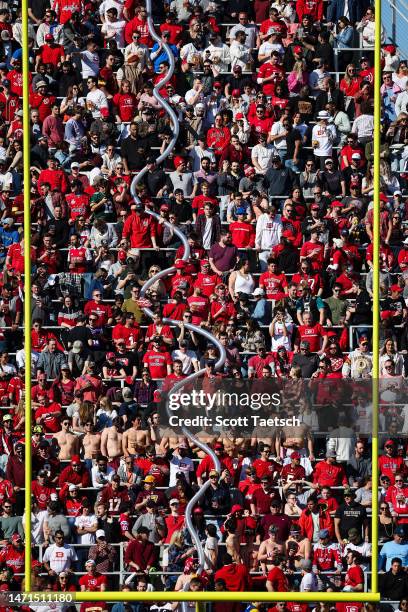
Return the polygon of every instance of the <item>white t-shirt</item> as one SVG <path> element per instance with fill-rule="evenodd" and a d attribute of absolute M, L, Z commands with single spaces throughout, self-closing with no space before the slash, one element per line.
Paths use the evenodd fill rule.
<path fill-rule="evenodd" d="M 119 49 L 125 48 L 124 30 L 126 22 L 121 20 L 113 22 L 107 21 L 102 25 L 101 32 L 110 35 L 114 32 L 114 39 Z"/>
<path fill-rule="evenodd" d="M 76 528 L 91 528 L 97 524 L 97 517 L 93 514 L 88 515 L 80 515 L 75 518 L 74 524 Z M 77 536 L 77 544 L 94 544 L 96 541 L 95 533 L 85 533 Z"/>
<path fill-rule="evenodd" d="M 336 138 L 336 129 L 334 124 L 322 124 L 318 123 L 313 127 L 312 134 L 312 142 L 315 141 L 319 144 L 314 149 L 314 153 L 316 156 L 331 157 L 333 148 L 333 145 Z"/>
<path fill-rule="evenodd" d="M 60 546 L 53 544 L 48 547 L 45 552 L 43 559 L 44 562 L 48 562 L 52 570 L 59 574 L 63 571 L 69 570 L 73 562 L 77 560 L 77 556 L 74 548 L 67 544 Z"/>
<path fill-rule="evenodd" d="M 213 569 L 213 565 L 210 562 L 210 552 L 215 551 L 215 556 L 217 559 L 218 551 L 218 540 L 216 537 L 208 536 L 205 543 L 204 550 L 205 561 L 204 562 L 204 569 L 208 570 L 209 569 Z"/>
<path fill-rule="evenodd" d="M 37 514 L 31 513 L 31 526 L 32 540 L 33 544 L 39 545 L 44 543 L 44 532 L 43 534 L 44 521 L 48 514 L 46 510 L 41 510 Z M 25 521 L 25 512 L 22 516 L 22 524 L 24 529 Z"/>
<path fill-rule="evenodd" d="M 170 462 L 170 470 L 169 487 L 176 486 L 176 474 L 179 472 L 183 473 L 187 482 L 190 483 L 190 474 L 194 469 L 194 467 L 192 459 L 188 457 L 180 457 L 174 453 Z"/>
<path fill-rule="evenodd" d="M 173 351 L 171 356 L 173 361 L 176 359 L 182 361 L 182 373 L 186 375 L 190 374 L 193 370 L 193 361 L 197 362 L 197 356 L 194 351 L 188 350 L 184 352 L 178 349 Z"/>
<path fill-rule="evenodd" d="M 302 579 L 299 590 L 301 592 L 314 592 L 318 591 L 318 581 L 316 575 L 310 572 L 306 574 L 305 574 Z"/>
<path fill-rule="evenodd" d="M 100 118 L 101 114 L 100 110 L 103 108 L 108 108 L 108 104 L 107 99 L 104 93 L 100 89 L 96 89 L 96 90 L 88 92 L 86 99 L 87 105 L 90 101 L 95 107 L 91 110 L 93 118 Z"/>
<path fill-rule="evenodd" d="M 98 76 L 100 67 L 100 62 L 99 57 L 97 53 L 92 53 L 86 49 L 85 51 L 81 52 L 81 68 L 82 78 L 86 79 L 90 76 Z"/>
<path fill-rule="evenodd" d="M 265 146 L 258 144 L 253 147 L 252 152 L 252 159 L 255 159 L 261 168 L 263 173 L 267 171 L 268 168 L 272 166 L 271 162 L 272 156 L 276 154 L 276 149 L 272 144 Z"/>
<path fill-rule="evenodd" d="M 286 320 L 285 323 L 287 334 L 286 336 L 283 335 L 283 322 L 275 322 L 274 327 L 274 334 L 271 338 L 271 351 L 276 352 L 279 346 L 284 346 L 289 352 L 291 349 L 291 340 L 293 329 L 293 324 L 292 320 Z"/>

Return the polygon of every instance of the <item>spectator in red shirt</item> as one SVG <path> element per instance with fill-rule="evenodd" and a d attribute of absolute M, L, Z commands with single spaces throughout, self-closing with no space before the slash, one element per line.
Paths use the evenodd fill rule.
<path fill-rule="evenodd" d="M 336 453 L 333 449 L 326 452 L 326 460 L 318 463 L 315 467 L 313 473 L 313 482 L 322 486 L 326 486 L 333 487 L 342 485 L 346 487 L 348 483 L 346 474 L 343 467 L 336 463 Z"/>
<path fill-rule="evenodd" d="M 92 559 L 88 559 L 85 563 L 85 568 L 87 573 L 79 579 L 79 584 L 82 592 L 87 592 L 92 591 L 101 592 L 106 590 L 107 584 L 107 577 L 101 574 L 96 571 L 96 562 Z"/>

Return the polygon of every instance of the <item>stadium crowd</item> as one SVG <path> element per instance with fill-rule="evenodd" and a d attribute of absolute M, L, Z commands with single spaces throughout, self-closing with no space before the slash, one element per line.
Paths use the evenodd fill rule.
<path fill-rule="evenodd" d="M 153 42 L 147 27 L 145 6 L 134 1 L 30 0 L 30 49 L 32 272 L 32 485 L 33 591 L 192 590 L 346 591 L 351 594 L 369 589 L 371 484 L 370 403 L 365 393 L 350 394 L 350 405 L 332 411 L 330 423 L 316 404 L 329 402 L 321 380 L 363 381 L 371 378 L 373 223 L 373 77 L 374 7 L 365 2 L 337 2 L 307 1 L 153 1 L 153 18 L 161 37 L 175 55 L 176 71 L 161 92 L 179 115 L 180 133 L 175 150 L 160 166 L 155 162 L 172 138 L 171 122 L 151 92 L 170 67 L 162 43 Z M 23 578 L 23 543 L 24 431 L 23 241 L 21 17 L 17 6 L 4 3 L 0 9 L 1 51 L 0 229 L 2 277 L 0 304 L 0 381 L 2 413 L 0 448 L 1 537 L 0 590 L 20 590 Z M 221 460 L 221 473 L 204 453 L 161 423 L 157 407 L 163 390 L 202 368 L 204 382 L 216 379 L 274 379 L 291 392 L 291 403 L 301 407 L 302 424 L 297 428 L 255 429 L 248 438 L 233 430 L 206 431 L 207 439 Z M 384 85 L 381 245 L 382 337 L 382 376 L 405 378 L 408 240 L 404 233 L 404 173 L 405 130 L 403 123 L 407 66 L 383 47 L 394 85 Z M 407 545 L 405 539 L 406 466 L 398 426 L 404 414 L 383 409 L 384 455 L 380 458 L 382 522 L 381 575 L 393 599 L 406 596 Z M 192 517 L 205 551 L 205 569 L 197 576 L 197 557 L 183 514 L 196 489 L 209 479 L 210 485 Z M 226 348 L 227 358 L 222 370 L 215 372 L 216 347 L 184 325 L 190 322 L 211 332 Z M 172 264 L 175 273 L 152 284 L 143 300 L 139 294 L 145 281 Z M 178 604 L 112 606 L 112 611 L 176 609 Z M 129 188 L 134 175 L 147 164 L 148 171 L 136 190 L 141 203 L 133 202 Z M 269 605 L 274 612 L 306 612 L 300 603 Z M 358 612 L 371 606 L 336 603 L 336 611 Z M 175 227 L 187 236 L 191 252 L 187 262 Z M 152 321 L 142 311 L 147 302 L 155 313 Z M 357 432 L 349 426 L 351 414 L 361 424 Z M 158 222 L 144 210 L 148 207 L 161 215 Z M 93 603 L 93 610 L 106 610 L 108 605 Z M 229 604 L 233 612 L 240 612 L 245 606 Z"/>

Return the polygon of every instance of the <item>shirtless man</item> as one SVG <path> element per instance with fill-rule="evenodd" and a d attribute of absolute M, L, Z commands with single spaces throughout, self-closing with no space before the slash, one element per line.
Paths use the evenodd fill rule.
<path fill-rule="evenodd" d="M 71 429 L 72 421 L 68 417 L 62 418 L 61 426 L 61 430 L 57 432 L 53 435 L 53 439 L 57 440 L 60 450 L 58 458 L 63 461 L 70 460 L 72 456 L 80 453 L 81 441 L 79 437 L 72 433 Z"/>
<path fill-rule="evenodd" d="M 140 416 L 135 416 L 135 417 L 132 423 L 132 427 L 123 433 L 122 444 L 123 453 L 126 457 L 130 455 L 136 455 L 143 454 L 147 445 L 151 443 L 149 432 L 142 430 L 142 420 Z"/>
<path fill-rule="evenodd" d="M 170 430 L 163 427 L 160 422 L 160 415 L 158 412 L 154 412 L 147 419 L 149 426 L 150 439 L 155 446 L 156 454 L 159 456 L 164 456 L 169 448 L 169 438 L 167 434 Z"/>
<path fill-rule="evenodd" d="M 278 542 L 276 538 L 277 528 L 275 525 L 270 525 L 268 532 L 268 539 L 265 540 L 260 544 L 258 552 L 258 560 L 260 563 L 262 572 L 266 574 L 274 567 L 270 564 L 270 560 L 275 558 L 277 554 L 284 554 L 285 550 L 284 544 Z"/>
<path fill-rule="evenodd" d="M 84 459 L 92 460 L 97 458 L 97 457 L 101 452 L 101 434 L 98 432 L 94 432 L 94 425 L 92 421 L 87 421 L 84 425 L 85 433 L 82 437 L 81 440 L 84 450 Z"/>
<path fill-rule="evenodd" d="M 287 549 L 290 542 L 295 542 L 298 547 L 295 557 L 295 566 L 298 570 L 301 566 L 301 559 L 311 559 L 312 553 L 312 546 L 310 540 L 306 537 L 302 537 L 300 527 L 296 524 L 292 524 L 290 528 L 290 532 L 288 540 L 286 542 L 286 547 Z"/>
<path fill-rule="evenodd" d="M 223 443 L 225 450 L 233 448 L 235 453 L 239 450 L 246 450 L 249 446 L 249 441 L 248 437 L 242 435 L 242 432 L 235 428 L 231 428 L 227 429 L 222 429 L 219 439 Z"/>
<path fill-rule="evenodd" d="M 315 459 L 314 454 L 313 441 L 309 426 L 302 422 L 299 426 L 285 426 L 281 428 L 280 435 L 277 444 L 277 448 L 278 452 L 277 456 L 281 458 L 290 457 L 291 453 L 296 449 L 300 453 L 302 457 L 308 457 L 311 462 Z"/>
<path fill-rule="evenodd" d="M 121 427 L 121 417 L 115 417 L 112 422 L 112 426 L 102 430 L 101 439 L 101 453 L 108 458 L 109 463 L 117 462 L 119 465 L 119 459 L 122 454 L 122 441 L 123 435 Z"/>
<path fill-rule="evenodd" d="M 253 429 L 250 444 L 252 449 L 258 449 L 260 441 L 267 445 L 269 445 L 272 450 L 272 454 L 274 454 L 279 458 L 279 451 L 277 431 L 275 427 L 264 427 L 258 426 Z"/>

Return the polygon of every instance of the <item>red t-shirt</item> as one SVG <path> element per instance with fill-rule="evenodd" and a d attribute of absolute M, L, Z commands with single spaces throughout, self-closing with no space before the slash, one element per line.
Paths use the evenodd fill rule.
<path fill-rule="evenodd" d="M 34 416 L 35 420 L 39 419 L 41 416 L 45 416 L 42 422 L 44 429 L 47 433 L 57 433 L 60 429 L 60 416 L 49 415 L 52 412 L 58 412 L 61 416 L 61 407 L 58 403 L 54 402 L 46 406 L 37 409 Z"/>
<path fill-rule="evenodd" d="M 78 194 L 70 193 L 65 196 L 65 198 L 69 208 L 70 219 L 75 220 L 79 216 L 83 215 L 87 219 L 90 214 L 89 202 L 89 198 L 88 194 Z"/>
<path fill-rule="evenodd" d="M 305 340 L 309 342 L 310 346 L 310 351 L 315 352 L 319 351 L 321 347 L 321 341 L 322 337 L 327 335 L 324 329 L 319 322 L 312 326 L 301 325 L 298 327 L 298 331 L 301 341 Z"/>
<path fill-rule="evenodd" d="M 353 566 L 348 569 L 346 575 L 345 580 L 345 584 L 355 588 L 358 584 L 364 584 L 364 574 L 363 569 L 359 566 Z"/>
<path fill-rule="evenodd" d="M 87 316 L 94 315 L 98 317 L 98 320 L 96 324 L 97 327 L 102 327 L 106 325 L 108 321 L 112 316 L 112 311 L 111 306 L 102 304 L 98 304 L 93 300 L 91 300 L 85 304 L 84 312 Z"/>
<path fill-rule="evenodd" d="M 280 567 L 275 567 L 271 570 L 270 570 L 267 576 L 267 581 L 271 582 L 274 592 L 288 592 L 288 582 L 286 576 Z"/>
<path fill-rule="evenodd" d="M 259 286 L 265 290 L 266 296 L 269 299 L 280 299 L 280 294 L 284 293 L 284 290 L 288 285 L 285 275 L 282 273 L 278 274 L 274 274 L 268 271 L 261 274 L 259 280 Z"/>
<path fill-rule="evenodd" d="M 101 586 L 107 584 L 107 576 L 103 575 L 96 572 L 95 575 L 86 574 L 79 579 L 79 586 L 85 586 L 85 591 L 101 591 Z"/>
<path fill-rule="evenodd" d="M 206 274 L 199 272 L 197 276 L 197 279 L 193 287 L 200 287 L 203 295 L 210 296 L 214 293 L 215 288 L 217 284 L 221 283 L 221 278 L 216 274 L 212 273 Z"/>
<path fill-rule="evenodd" d="M 166 352 L 159 352 L 150 350 L 145 353 L 143 360 L 143 363 L 146 364 L 153 379 L 166 378 L 167 374 L 167 365 L 170 365 L 172 363 L 170 354 Z"/>
<path fill-rule="evenodd" d="M 129 122 L 132 121 L 136 113 L 137 107 L 137 103 L 136 96 L 131 93 L 117 93 L 113 98 L 113 103 L 117 108 L 120 119 L 125 122 Z"/>

